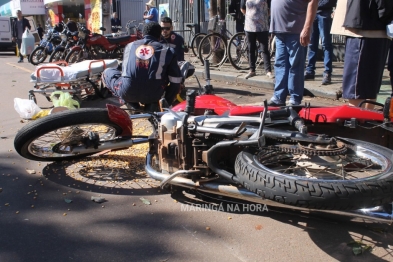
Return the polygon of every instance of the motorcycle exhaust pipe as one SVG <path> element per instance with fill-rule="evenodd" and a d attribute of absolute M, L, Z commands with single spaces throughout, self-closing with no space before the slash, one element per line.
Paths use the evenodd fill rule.
<path fill-rule="evenodd" d="M 146 143 L 148 142 L 148 138 L 140 138 L 136 139 L 118 140 L 111 141 L 101 142 L 98 148 L 97 149 L 93 147 L 86 148 L 85 146 L 79 146 L 72 148 L 72 152 L 76 154 L 97 153 L 106 150 L 115 150 L 124 148 L 128 148 L 136 144 Z"/>
<path fill-rule="evenodd" d="M 368 208 L 350 211 L 326 210 L 317 210 L 285 205 L 277 202 L 266 199 L 264 199 L 258 195 L 243 188 L 228 185 L 224 185 L 214 182 L 199 183 L 183 177 L 175 177 L 170 182 L 170 184 L 181 187 L 188 188 L 207 193 L 229 197 L 270 206 L 301 211 L 305 211 L 309 213 L 317 213 L 327 215 L 332 215 L 346 217 L 356 221 L 369 221 L 380 222 L 390 224 L 393 222 L 393 213 L 389 213 L 381 211 L 381 207 Z M 155 170 L 151 165 L 152 159 L 152 155 L 149 153 L 146 158 L 145 170 L 149 176 L 156 180 L 161 181 L 167 179 L 170 175 L 161 173 Z"/>

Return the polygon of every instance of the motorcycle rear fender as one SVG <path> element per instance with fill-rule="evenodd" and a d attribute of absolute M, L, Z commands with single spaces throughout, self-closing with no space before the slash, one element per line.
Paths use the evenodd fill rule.
<path fill-rule="evenodd" d="M 117 135 L 124 137 L 128 137 L 132 136 L 132 122 L 128 114 L 123 110 L 115 105 L 107 104 L 106 106 L 108 111 L 108 115 L 110 120 L 122 128 L 122 133 Z"/>

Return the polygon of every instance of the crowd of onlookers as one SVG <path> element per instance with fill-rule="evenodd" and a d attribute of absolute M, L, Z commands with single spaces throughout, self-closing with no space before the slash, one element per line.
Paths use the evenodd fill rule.
<path fill-rule="evenodd" d="M 270 61 L 267 46 L 270 35 L 274 34 L 276 38 L 276 48 L 274 69 L 275 85 L 274 94 L 268 105 L 284 105 L 288 96 L 290 105 L 298 105 L 302 101 L 305 80 L 315 80 L 315 67 L 319 45 L 322 44 L 324 64 L 324 70 L 322 84 L 327 85 L 331 83 L 333 70 L 332 61 L 333 53 L 332 34 L 346 36 L 345 48 L 345 57 L 343 75 L 343 98 L 348 100 L 350 105 L 358 105 L 363 99 L 375 100 L 379 92 L 388 54 L 391 48 L 388 68 L 391 80 L 393 94 L 393 45 L 386 31 L 386 26 L 393 21 L 393 1 L 389 0 L 294 0 L 288 1 L 280 0 L 232 0 L 228 11 L 234 14 L 237 31 L 245 31 L 250 43 L 249 61 L 250 69 L 245 78 L 255 76 L 255 40 L 259 41 L 264 57 L 264 61 Z M 268 77 L 273 78 L 270 62 L 266 62 L 264 67 Z M 374 106 L 367 103 L 366 107 Z"/>
<path fill-rule="evenodd" d="M 270 78 L 275 78 L 275 86 L 273 95 L 268 103 L 271 107 L 286 105 L 286 101 L 289 96 L 289 105 L 298 105 L 302 103 L 304 88 L 304 81 L 315 79 L 315 67 L 320 42 L 323 50 L 324 66 L 322 84 L 327 85 L 331 83 L 333 70 L 332 61 L 333 53 L 332 34 L 346 36 L 342 94 L 343 98 L 348 100 L 350 105 L 356 106 L 365 99 L 375 101 L 380 89 L 387 59 L 393 93 L 393 44 L 387 33 L 387 25 L 393 23 L 393 0 L 388 0 L 232 0 L 228 10 L 235 18 L 237 31 L 245 31 L 249 44 L 249 64 L 250 70 L 245 77 L 247 79 L 256 75 L 256 44 L 258 40 L 263 56 L 265 73 Z M 158 12 L 154 0 L 149 0 L 146 4 L 146 11 L 143 15 L 145 22 L 145 27 L 151 23 L 156 23 L 150 29 L 153 35 L 160 33 L 154 41 L 159 40 L 173 48 L 173 58 L 178 61 L 184 60 L 184 39 L 179 35 L 173 32 L 172 21 L 169 17 L 163 17 L 158 25 Z M 23 29 L 29 26 L 23 18 L 22 13 L 18 11 L 18 18 L 14 24 L 13 35 L 20 47 L 21 36 Z M 275 45 L 276 49 L 273 75 L 268 43 L 271 35 L 275 36 Z M 114 29 L 120 25 L 120 21 L 114 12 L 111 22 Z M 130 56 L 131 60 L 148 61 L 140 57 L 137 49 L 135 56 Z M 170 80 L 181 78 L 176 71 Z M 165 56 L 156 58 L 158 63 L 163 63 Z M 373 104 L 368 103 L 364 106 L 372 108 Z M 162 48 L 162 44 L 157 44 L 157 48 Z M 137 64 L 143 67 L 146 63 Z M 22 55 L 19 61 L 24 61 Z M 120 74 L 115 71 L 114 76 Z M 151 49 L 153 55 L 155 50 Z M 164 62 L 170 63 L 170 60 Z"/>

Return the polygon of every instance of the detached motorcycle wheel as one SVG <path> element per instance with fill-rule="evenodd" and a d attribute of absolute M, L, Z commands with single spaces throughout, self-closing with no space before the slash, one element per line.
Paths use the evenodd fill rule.
<path fill-rule="evenodd" d="M 257 152 L 249 151 L 242 151 L 237 157 L 235 164 L 235 172 L 240 182 L 249 190 L 264 198 L 279 202 L 283 204 L 313 209 L 352 210 L 377 206 L 393 201 L 393 154 L 391 150 L 378 145 L 351 139 L 341 139 L 348 147 L 346 155 L 324 156 L 307 156 L 303 154 L 291 153 L 264 148 Z"/>
<path fill-rule="evenodd" d="M 25 158 L 38 161 L 57 161 L 73 159 L 97 153 L 95 152 L 78 153 L 73 152 L 73 148 L 83 146 L 88 138 L 90 131 L 99 135 L 100 142 L 112 140 L 123 130 L 119 126 L 110 121 L 107 109 L 89 108 L 91 109 L 81 109 L 62 112 L 47 116 L 30 123 L 22 128 L 17 134 L 14 141 L 15 148 L 18 153 Z"/>
<path fill-rule="evenodd" d="M 40 46 L 37 46 L 30 55 L 29 58 L 30 63 L 34 65 L 37 65 L 44 62 L 46 60 L 47 56 L 47 52 L 46 52 L 44 47 Z"/>

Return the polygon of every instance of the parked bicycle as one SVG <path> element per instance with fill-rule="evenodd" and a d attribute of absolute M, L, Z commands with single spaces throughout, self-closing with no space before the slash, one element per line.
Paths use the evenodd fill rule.
<path fill-rule="evenodd" d="M 188 52 L 190 48 L 191 49 L 194 56 L 198 57 L 198 47 L 200 44 L 202 40 L 207 34 L 205 33 L 197 33 L 196 35 L 194 29 L 197 24 L 191 23 L 186 23 L 185 26 L 189 29 L 185 30 L 173 30 L 174 32 L 179 33 L 189 32 L 188 39 L 188 41 L 186 43 L 185 50 L 188 50 L 184 52 Z"/>
<path fill-rule="evenodd" d="M 242 70 L 249 70 L 249 46 L 247 38 L 245 32 L 239 32 L 232 36 L 228 43 L 227 51 L 228 59 L 231 64 L 235 69 Z M 275 49 L 275 36 L 272 36 L 269 40 L 269 47 L 268 47 L 271 59 L 274 59 Z M 263 64 L 263 58 L 262 51 L 260 48 L 258 41 L 257 42 L 256 54 L 257 60 L 257 65 Z"/>
<path fill-rule="evenodd" d="M 210 33 L 205 36 L 201 41 L 200 45 L 198 47 L 198 52 L 200 61 L 201 61 L 203 65 L 205 60 L 208 60 L 211 66 L 219 66 L 223 64 L 227 59 L 227 42 L 233 35 L 227 30 L 226 25 L 226 21 L 219 19 L 218 15 L 211 19 L 210 18 L 208 29 Z"/>

